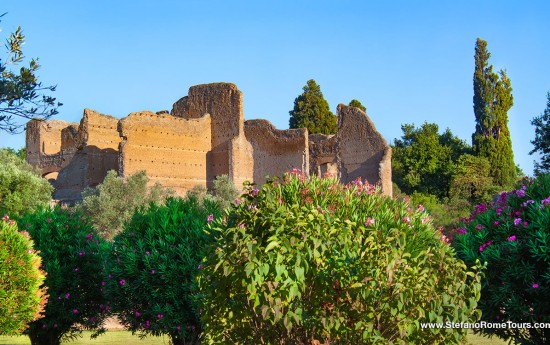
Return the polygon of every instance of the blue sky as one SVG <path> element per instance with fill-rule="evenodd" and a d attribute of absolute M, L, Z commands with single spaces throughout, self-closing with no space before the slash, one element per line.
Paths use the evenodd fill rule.
<path fill-rule="evenodd" d="M 469 142 L 475 125 L 472 103 L 473 91 L 474 47 L 477 36 L 487 40 L 494 69 L 506 69 L 512 83 L 515 104 L 509 113 L 509 124 L 516 161 L 526 173 L 532 173 L 534 156 L 528 156 L 534 134 L 530 121 L 546 108 L 546 94 L 550 89 L 549 1 L 305 1 L 208 1 L 46 1 L 2 0 L 0 12 L 8 12 L 0 24 L 2 41 L 19 25 L 27 36 L 24 52 L 29 57 L 38 57 L 42 66 L 38 74 L 43 84 L 57 84 L 56 96 L 64 105 L 56 119 L 79 122 L 85 107 L 121 118 L 139 110 L 167 110 L 194 85 L 221 81 L 235 83 L 244 94 L 245 119 L 266 118 L 280 129 L 288 128 L 289 111 L 308 79 L 316 79 L 333 111 L 339 103 L 347 103 L 355 97 L 366 106 L 368 115 L 388 142 L 401 135 L 401 123 L 437 122 L 441 131 L 449 127 L 455 135 Z M 12 136 L 0 132 L 0 146 L 20 147 L 24 146 L 24 135 Z"/>

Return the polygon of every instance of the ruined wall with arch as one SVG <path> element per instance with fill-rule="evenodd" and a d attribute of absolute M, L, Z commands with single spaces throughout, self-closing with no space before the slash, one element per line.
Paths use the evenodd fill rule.
<path fill-rule="evenodd" d="M 54 200 L 78 200 L 84 187 L 93 187 L 102 182 L 108 170 L 116 170 L 120 176 L 128 176 L 145 169 L 151 185 L 157 182 L 172 188 L 180 195 L 198 185 L 211 189 L 216 176 L 227 175 L 239 187 L 245 181 L 263 184 L 266 176 L 280 176 L 285 172 L 297 168 L 307 173 L 321 175 L 329 173 L 338 175 L 344 183 L 359 177 L 365 178 L 372 183 L 380 182 L 384 193 L 391 196 L 391 150 L 365 113 L 358 109 L 342 105 L 338 107 L 338 132 L 335 136 L 309 135 L 306 129 L 278 130 L 267 120 L 243 120 L 243 94 L 232 83 L 215 83 L 191 86 L 187 95 L 174 103 L 171 112 L 161 111 L 156 113 L 148 111 L 136 112 L 119 119 L 86 108 L 79 124 L 55 120 L 42 121 L 31 120 L 27 127 L 27 162 L 39 168 L 51 179 L 55 189 Z"/>

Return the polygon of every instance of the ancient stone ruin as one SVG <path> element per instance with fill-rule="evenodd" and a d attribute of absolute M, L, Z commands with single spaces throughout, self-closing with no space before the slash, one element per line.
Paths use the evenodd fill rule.
<path fill-rule="evenodd" d="M 132 113 L 121 120 L 86 108 L 80 124 L 54 120 L 45 121 L 31 120 L 27 126 L 26 139 L 27 161 L 32 165 L 40 168 L 43 176 L 49 179 L 55 188 L 54 199 L 68 201 L 79 200 L 83 188 L 100 184 L 109 170 L 116 170 L 120 176 L 128 176 L 144 169 L 152 185 L 157 182 L 174 189 L 180 196 L 198 184 L 211 189 L 215 177 L 226 174 L 239 187 L 245 181 L 264 184 L 267 176 L 277 176 L 296 168 L 312 175 L 336 174 L 344 184 L 360 177 L 372 183 L 380 183 L 384 194 L 392 195 L 391 170 L 391 149 L 364 112 L 357 108 L 339 105 L 337 110 L 338 120 L 338 134 L 330 136 L 317 134 L 309 135 L 307 129 L 278 130 L 267 120 L 244 120 L 242 94 L 233 83 L 215 83 L 194 86 L 189 89 L 188 95 L 175 102 L 170 113 L 163 111 L 155 113 L 147 111 Z"/>

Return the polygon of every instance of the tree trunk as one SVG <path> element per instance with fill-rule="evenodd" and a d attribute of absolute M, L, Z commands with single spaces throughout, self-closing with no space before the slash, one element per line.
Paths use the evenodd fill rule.
<path fill-rule="evenodd" d="M 29 332 L 29 336 L 31 343 L 31 345 L 60 345 L 60 335 L 56 333 L 36 332 L 31 331 Z"/>

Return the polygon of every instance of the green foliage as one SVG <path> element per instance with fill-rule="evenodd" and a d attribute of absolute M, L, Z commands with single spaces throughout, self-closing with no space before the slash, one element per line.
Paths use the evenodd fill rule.
<path fill-rule="evenodd" d="M 95 336 L 103 332 L 102 325 L 109 312 L 109 305 L 102 291 L 103 269 L 109 248 L 108 243 L 99 237 L 94 230 L 90 222 L 80 213 L 57 207 L 53 209 L 46 209 L 24 216 L 20 221 L 21 227 L 26 229 L 33 240 L 41 258 L 47 275 L 44 284 L 48 288 L 49 299 L 45 307 L 44 317 L 31 323 L 29 328 L 26 332 L 29 336 L 33 345 L 58 345 L 62 339 L 70 339 L 78 337 L 83 330 L 96 330 Z"/>
<path fill-rule="evenodd" d="M 106 239 L 111 240 L 116 234 L 122 230 L 124 223 L 128 221 L 138 207 L 145 207 L 151 202 L 161 202 L 167 196 L 173 193 L 172 191 L 164 188 L 157 183 L 148 191 L 147 184 L 149 180 L 144 171 L 139 172 L 126 178 L 118 177 L 117 173 L 113 170 L 108 172 L 103 182 L 95 188 L 87 188 L 82 192 L 83 199 L 78 206 L 84 213 L 90 217 L 94 226 L 102 237 Z"/>
<path fill-rule="evenodd" d="M 214 181 L 213 195 L 218 199 L 222 207 L 222 208 L 226 208 L 230 206 L 232 202 L 236 199 L 239 194 L 239 192 L 233 182 L 229 179 L 228 175 L 222 175 L 217 177 Z"/>
<path fill-rule="evenodd" d="M 19 334 L 27 327 L 28 323 L 39 318 L 46 300 L 45 289 L 39 288 L 45 278 L 44 272 L 40 270 L 41 260 L 33 248 L 33 242 L 25 232 L 20 233 L 16 224 L 6 214 L 0 221 L 0 335 L 10 335 Z"/>
<path fill-rule="evenodd" d="M 29 67 L 14 68 L 19 64 L 23 62 L 24 58 L 22 47 L 25 42 L 25 38 L 19 26 L 14 33 L 12 33 L 6 41 L 6 55 L 4 59 L 0 58 L 0 131 L 5 131 L 9 133 L 20 133 L 24 128 L 24 123 L 20 122 L 21 119 L 29 119 L 36 118 L 47 119 L 57 114 L 57 108 L 63 104 L 57 102 L 54 98 L 41 92 L 55 91 L 56 86 L 43 86 L 38 80 L 36 73 L 40 67 L 37 59 L 32 59 L 29 63 Z M 14 67 L 13 70 L 9 69 L 10 65 Z"/>
<path fill-rule="evenodd" d="M 359 180 L 344 187 L 334 179 L 308 178 L 299 171 L 294 171 L 282 180 L 269 181 L 261 190 L 252 189 L 228 211 L 226 219 L 214 220 L 209 229 L 216 239 L 205 261 L 199 280 L 204 312 L 202 318 L 207 344 L 311 344 L 317 342 L 335 344 L 458 344 L 467 334 L 462 330 L 420 329 L 420 322 L 473 322 L 478 316 L 475 309 L 479 291 L 479 275 L 467 271 L 463 263 L 454 257 L 453 251 L 432 226 L 426 212 L 411 209 L 407 203 L 382 196 L 376 186 L 365 185 Z M 474 276 L 473 282 L 466 283 L 468 275 Z"/>
<path fill-rule="evenodd" d="M 469 212 L 469 208 L 462 212 L 452 204 L 445 202 L 440 202 L 435 195 L 418 193 L 419 192 L 413 192 L 410 196 L 410 202 L 412 206 L 419 208 L 424 208 L 431 218 L 434 226 L 438 228 L 442 227 L 441 231 L 446 234 L 449 233 L 446 229 L 451 229 L 457 224 L 460 217 L 468 216 Z"/>
<path fill-rule="evenodd" d="M 330 110 L 328 103 L 324 98 L 319 85 L 311 78 L 303 89 L 304 92 L 295 99 L 294 104 L 294 108 L 289 112 L 290 116 L 289 125 L 290 128 L 307 128 L 310 134 L 320 133 L 325 134 L 335 134 L 337 130 L 337 121 L 336 117 Z"/>
<path fill-rule="evenodd" d="M 221 212 L 217 203 L 207 198 L 202 205 L 195 196 L 187 199 L 168 198 L 165 205 L 152 204 L 147 210 L 139 210 L 120 234 L 115 237 L 111 258 L 110 274 L 107 285 L 113 309 L 127 328 L 133 332 L 140 332 L 143 336 L 167 334 L 175 345 L 197 341 L 200 332 L 199 309 L 195 307 L 194 301 L 197 291 L 194 279 L 210 239 L 203 230 L 209 220 L 221 217 Z"/>
<path fill-rule="evenodd" d="M 474 89 L 473 103 L 476 122 L 476 129 L 472 139 L 474 150 L 477 156 L 486 158 L 490 165 L 490 175 L 496 185 L 506 188 L 511 187 L 515 182 L 517 177 L 508 125 L 508 111 L 513 105 L 513 100 L 511 83 L 507 76 L 505 71 L 501 70 L 498 74 L 492 71 L 492 65 L 487 64 L 491 54 L 487 49 L 487 42 L 478 38 L 476 43 L 475 54 L 475 70 L 473 79 Z"/>
<path fill-rule="evenodd" d="M 475 211 L 458 232 L 454 244 L 458 256 L 464 260 L 467 265 L 472 265 L 478 260 L 488 263 L 485 278 L 482 282 L 481 298 L 479 304 L 482 310 L 482 319 L 488 322 L 541 323 L 550 323 L 550 301 L 547 297 L 550 291 L 550 175 L 542 175 L 535 180 L 525 178 L 517 188 L 510 192 L 503 192 L 489 208 L 482 204 L 477 206 Z M 496 335 L 504 339 L 512 337 L 517 344 L 548 344 L 550 340 L 550 329 L 534 328 L 527 329 L 506 327 L 501 329 L 497 328 L 485 328 L 480 331 L 490 335 Z"/>
<path fill-rule="evenodd" d="M 458 159 L 456 169 L 451 181 L 450 192 L 451 198 L 455 202 L 463 201 L 467 205 L 474 205 L 482 203 L 489 203 L 494 195 L 498 192 L 497 187 L 493 186 L 493 180 L 490 176 L 490 165 L 487 159 L 470 155 L 463 155 Z"/>
<path fill-rule="evenodd" d="M 401 139 L 396 139 L 392 148 L 392 173 L 394 180 L 403 192 L 410 195 L 415 192 L 434 195 L 441 201 L 448 197 L 455 167 L 460 156 L 469 152 L 470 148 L 465 142 L 453 135 L 448 128 L 443 134 L 438 134 L 439 126 L 434 123 L 424 123 L 419 129 L 411 124 L 401 125 L 403 135 Z"/>
<path fill-rule="evenodd" d="M 547 106 L 543 113 L 539 116 L 534 118 L 531 123 L 535 128 L 535 139 L 531 142 L 534 146 L 533 150 L 531 150 L 529 154 L 537 153 L 541 154 L 540 162 L 534 162 L 535 170 L 535 174 L 538 175 L 550 172 L 550 91 L 547 94 Z"/>
<path fill-rule="evenodd" d="M 360 109 L 364 112 L 366 113 L 366 107 L 359 101 L 355 99 L 354 98 L 351 102 L 350 100 L 349 106 L 355 107 Z"/>
<path fill-rule="evenodd" d="M 53 187 L 34 169 L 27 163 L 16 155 L 13 150 L 7 149 L 0 149 L 0 214 L 8 214 L 15 218 L 27 212 L 35 212 L 39 207 L 47 205 L 51 198 Z"/>

